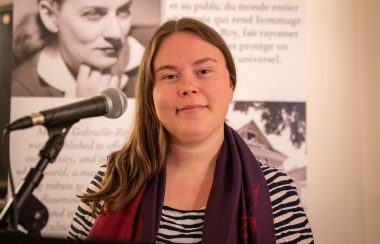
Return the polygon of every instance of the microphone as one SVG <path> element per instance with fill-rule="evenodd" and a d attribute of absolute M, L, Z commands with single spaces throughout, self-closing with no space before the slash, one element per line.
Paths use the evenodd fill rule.
<path fill-rule="evenodd" d="M 112 88 L 108 88 L 101 93 L 101 95 L 86 99 L 85 100 L 62 106 L 31 114 L 32 115 L 23 117 L 13 122 L 6 127 L 10 131 L 27 128 L 37 125 L 44 125 L 45 127 L 69 124 L 77 123 L 81 119 L 99 116 L 103 116 L 114 119 L 119 117 L 126 111 L 127 105 L 127 97 L 123 91 Z"/>

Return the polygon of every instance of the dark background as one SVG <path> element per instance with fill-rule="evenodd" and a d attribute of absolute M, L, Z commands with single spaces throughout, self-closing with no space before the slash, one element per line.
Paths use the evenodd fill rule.
<path fill-rule="evenodd" d="M 3 6 L 0 6 L 0 125 L 1 131 L 8 122 L 9 124 L 10 114 L 10 83 L 12 62 L 11 53 L 12 31 L 12 16 L 13 18 L 12 9 L 12 5 L 7 5 Z M 7 185 L 7 173 L 8 169 L 5 163 L 2 158 L 3 152 L 3 147 L 2 140 L 0 140 L 0 198 L 4 199 L 6 193 Z M 4 19 L 8 17 L 7 16 L 11 17 L 9 23 L 4 23 Z"/>

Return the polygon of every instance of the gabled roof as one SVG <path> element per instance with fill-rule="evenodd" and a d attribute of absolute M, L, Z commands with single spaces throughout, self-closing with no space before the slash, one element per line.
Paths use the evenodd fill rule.
<path fill-rule="evenodd" d="M 237 130 L 237 131 L 247 143 L 247 144 L 251 144 L 250 143 L 247 137 L 247 132 L 252 131 L 257 134 L 256 135 L 256 139 L 254 143 L 255 144 L 270 151 L 273 151 L 278 153 L 287 158 L 287 156 L 283 153 L 275 149 L 266 137 L 264 133 L 261 131 L 253 119 Z"/>

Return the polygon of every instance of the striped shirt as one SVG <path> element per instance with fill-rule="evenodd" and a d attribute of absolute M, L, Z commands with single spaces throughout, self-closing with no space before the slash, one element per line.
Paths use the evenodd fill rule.
<path fill-rule="evenodd" d="M 268 185 L 274 218 L 274 222 L 276 239 L 276 243 L 314 243 L 311 228 L 304 210 L 300 202 L 296 187 L 292 179 L 286 174 L 268 165 L 260 164 L 261 168 Z M 205 208 L 188 211 L 179 210 L 164 206 L 162 212 L 159 230 L 156 243 L 200 243 L 202 238 L 202 232 L 204 221 Z M 84 203 L 80 202 L 70 227 L 68 237 L 71 239 L 85 239 L 87 236 L 95 220 L 92 216 L 90 206 Z M 103 165 L 89 185 L 87 191 L 90 192 L 99 190 L 100 183 L 106 169 Z"/>
<path fill-rule="evenodd" d="M 205 207 L 197 210 L 180 210 L 168 207 L 169 206 L 163 206 L 159 229 L 157 238 L 156 243 L 201 243 L 202 237 L 202 233 L 204 222 L 205 211 Z"/>

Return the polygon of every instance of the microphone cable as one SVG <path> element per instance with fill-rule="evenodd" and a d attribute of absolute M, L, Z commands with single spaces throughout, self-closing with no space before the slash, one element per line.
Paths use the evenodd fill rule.
<path fill-rule="evenodd" d="M 15 231 L 17 231 L 18 221 L 19 215 L 17 207 L 17 198 L 15 190 L 14 182 L 12 174 L 10 159 L 9 152 L 9 146 L 10 132 L 8 128 L 8 126 L 7 126 L 3 129 L 2 134 L 3 155 L 3 162 L 8 168 L 9 181 L 10 185 L 10 189 L 11 197 L 13 198 L 12 209 L 12 216 L 13 220 L 12 222 L 12 226 Z M 8 198 L 9 201 L 12 198 Z M 9 226 L 6 227 L 9 228 Z"/>

